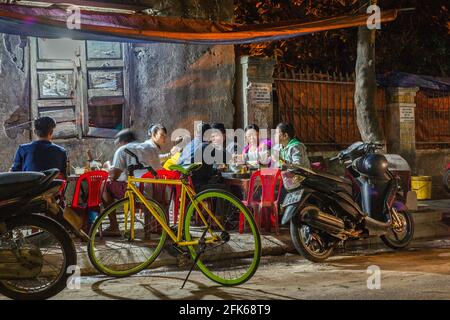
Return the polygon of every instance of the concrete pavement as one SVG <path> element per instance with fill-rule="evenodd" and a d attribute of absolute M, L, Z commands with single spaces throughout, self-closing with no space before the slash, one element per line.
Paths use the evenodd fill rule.
<path fill-rule="evenodd" d="M 408 250 L 397 252 L 381 247 L 361 250 L 357 249 L 347 250 L 321 264 L 314 264 L 295 254 L 285 254 L 281 256 L 268 256 L 264 257 L 258 271 L 250 281 L 238 287 L 226 288 L 214 283 L 195 270 L 185 288 L 180 290 L 187 271 L 165 266 L 155 270 L 143 272 L 136 276 L 124 279 L 113 279 L 102 276 L 83 277 L 80 290 L 65 290 L 53 299 L 86 299 L 91 300 L 102 299 L 148 299 L 152 300 L 177 299 L 201 300 L 206 299 L 231 300 L 250 299 L 275 299 L 290 300 L 305 299 L 309 300 L 322 299 L 349 299 L 353 300 L 364 299 L 396 300 L 405 299 L 441 299 L 450 300 L 450 238 L 431 241 L 416 241 Z M 369 289 L 368 283 L 370 275 L 367 270 L 370 265 L 380 267 L 380 289 Z"/>
<path fill-rule="evenodd" d="M 446 213 L 446 206 L 450 207 L 450 201 L 442 201 L 437 204 L 435 202 L 421 203 L 418 211 L 412 213 L 415 221 L 415 240 L 424 239 L 433 239 L 450 236 L 450 221 L 445 219 L 450 215 Z M 281 230 L 279 235 L 264 233 L 262 235 L 263 256 L 276 256 L 283 255 L 287 253 L 296 253 L 295 249 L 292 244 L 288 228 L 284 226 Z M 77 242 L 78 262 L 83 275 L 94 275 L 98 273 L 90 263 L 86 253 L 86 244 Z M 156 268 L 164 266 L 180 266 L 185 264 L 185 259 L 181 256 L 176 257 L 163 250 L 160 256 L 151 268 Z M 378 246 L 383 242 L 378 238 L 372 238 L 364 240 L 347 242 L 346 248 L 371 249 Z M 223 258 L 232 257 L 233 253 L 231 249 Z"/>

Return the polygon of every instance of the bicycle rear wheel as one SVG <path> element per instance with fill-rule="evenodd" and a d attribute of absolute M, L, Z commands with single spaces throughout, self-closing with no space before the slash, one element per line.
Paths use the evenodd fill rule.
<path fill-rule="evenodd" d="M 98 217 L 90 231 L 90 240 L 88 244 L 88 256 L 93 266 L 100 272 L 106 275 L 114 277 L 125 277 L 130 276 L 139 272 L 146 268 L 156 260 L 164 246 L 167 237 L 167 233 L 159 224 L 150 212 L 146 210 L 139 212 L 137 205 L 132 213 L 130 209 L 130 201 L 127 197 L 111 205 Z M 167 221 L 164 209 L 158 203 L 151 199 L 147 199 L 163 221 Z M 111 222 L 114 216 L 117 221 L 118 228 L 117 232 L 112 232 L 111 227 Z M 134 217 L 134 238 L 131 237 L 131 220 L 132 214 Z M 145 209 L 142 203 L 141 208 Z"/>
<path fill-rule="evenodd" d="M 194 203 L 190 204 L 187 210 L 185 224 L 185 235 L 186 241 L 193 241 L 201 239 L 203 235 L 210 239 L 216 237 L 217 241 L 213 243 L 207 243 L 198 260 L 197 265 L 204 275 L 215 282 L 227 286 L 234 286 L 242 284 L 249 280 L 255 273 L 259 265 L 261 254 L 261 241 L 259 231 L 250 212 L 242 202 L 232 194 L 222 190 L 207 190 L 198 194 L 195 199 L 201 214 L 205 219 L 210 227 L 209 231 L 197 212 Z M 241 213 L 250 229 L 247 233 L 240 234 L 237 227 Z M 201 251 L 201 245 L 187 247 L 194 261 Z M 223 228 L 220 227 L 208 213 L 204 206 L 208 208 Z"/>

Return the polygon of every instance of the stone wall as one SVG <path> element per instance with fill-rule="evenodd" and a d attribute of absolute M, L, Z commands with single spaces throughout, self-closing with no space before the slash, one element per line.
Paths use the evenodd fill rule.
<path fill-rule="evenodd" d="M 5 171 L 11 166 L 15 150 L 19 144 L 29 141 L 30 137 L 30 128 L 29 124 L 23 124 L 28 122 L 30 117 L 29 82 L 29 72 L 27 39 L 16 36 L 6 35 L 0 34 L 0 146 L 0 170 Z"/>
<path fill-rule="evenodd" d="M 227 126 L 232 128 L 235 108 L 233 104 L 234 90 L 235 63 L 234 46 L 214 46 L 163 44 L 135 44 L 132 51 L 131 62 L 131 81 L 130 79 L 132 112 L 131 114 L 132 128 L 139 132 L 142 138 L 145 133 L 149 123 L 161 122 L 171 131 L 177 128 L 185 128 L 192 132 L 194 120 L 202 120 L 210 122 L 223 122 Z M 158 14 L 184 17 L 189 18 L 232 21 L 233 15 L 233 0 L 195 0 L 185 1 L 169 0 L 151 1 L 142 1 L 152 6 Z"/>
<path fill-rule="evenodd" d="M 162 122 L 171 131 L 176 128 L 185 128 L 193 132 L 193 120 L 201 120 L 225 123 L 229 127 L 233 126 L 234 108 L 233 101 L 234 91 L 235 56 L 233 46 L 205 46 L 162 44 L 136 44 L 131 46 L 130 77 L 130 106 L 131 128 L 136 131 L 141 139 L 145 140 L 148 124 L 154 122 Z M 6 127 L 30 121 L 30 104 L 29 49 L 26 39 L 0 34 L 0 58 L 1 62 L 0 85 L 0 133 L 1 155 L 0 170 L 5 171 L 11 166 L 13 155 L 19 144 L 30 141 L 30 125 L 4 131 Z M 153 7 L 156 15 L 177 16 L 193 18 L 232 21 L 233 15 L 233 0 L 145 0 L 141 2 Z M 112 158 L 114 148 L 112 140 L 84 138 L 55 141 L 67 148 L 73 166 L 83 166 L 87 149 L 92 149 L 98 154 L 103 154 L 103 162 Z"/>
<path fill-rule="evenodd" d="M 185 128 L 192 132 L 194 120 L 221 122 L 232 128 L 234 112 L 233 97 L 234 75 L 234 48 L 229 46 L 214 46 L 216 47 L 152 44 L 133 47 L 131 83 L 131 103 L 133 107 L 131 116 L 132 128 L 144 135 L 149 122 L 162 122 L 171 131 L 176 128 Z"/>

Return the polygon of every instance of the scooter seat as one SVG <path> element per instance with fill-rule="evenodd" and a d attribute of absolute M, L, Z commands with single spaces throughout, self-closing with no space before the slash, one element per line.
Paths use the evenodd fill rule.
<path fill-rule="evenodd" d="M 325 173 L 319 172 L 321 173 L 316 173 L 316 176 L 326 179 L 331 180 L 340 184 L 348 185 L 352 186 L 352 182 L 349 180 L 345 178 L 340 177 Z"/>
<path fill-rule="evenodd" d="M 30 183 L 37 182 L 45 177 L 45 174 L 37 172 L 14 172 L 10 173 L 0 173 L 0 186 L 13 184 L 20 183 Z"/>
<path fill-rule="evenodd" d="M 12 173 L 0 173 L 0 199 L 8 199 L 15 196 L 15 195 L 19 196 L 25 192 L 37 186 L 46 180 L 47 176 L 43 173 L 33 172 L 16 172 Z"/>

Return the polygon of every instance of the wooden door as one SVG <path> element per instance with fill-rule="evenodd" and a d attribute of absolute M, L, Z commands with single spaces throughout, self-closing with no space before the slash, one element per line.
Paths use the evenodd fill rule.
<path fill-rule="evenodd" d="M 33 119 L 40 117 L 47 116 L 52 117 L 58 123 L 54 135 L 55 139 L 81 137 L 81 117 L 80 112 L 82 109 L 82 89 L 80 85 L 82 76 L 81 63 L 81 55 L 84 42 L 65 39 L 53 39 L 31 38 L 31 93 L 32 97 L 31 106 L 31 113 Z"/>
<path fill-rule="evenodd" d="M 38 117 L 49 116 L 58 121 L 54 136 L 57 139 L 71 138 L 87 136 L 93 137 L 112 138 L 122 128 L 129 126 L 128 95 L 128 46 L 120 43 L 92 41 L 78 41 L 67 39 L 53 39 L 31 38 L 31 74 L 32 80 L 31 89 L 32 93 L 31 112 L 33 119 Z"/>
<path fill-rule="evenodd" d="M 129 126 L 128 89 L 129 91 L 128 78 L 128 45 L 115 42 L 86 41 L 86 96 L 84 113 L 88 115 L 84 120 L 84 131 L 88 136 L 99 137 L 114 137 L 115 134 L 122 129 Z"/>

